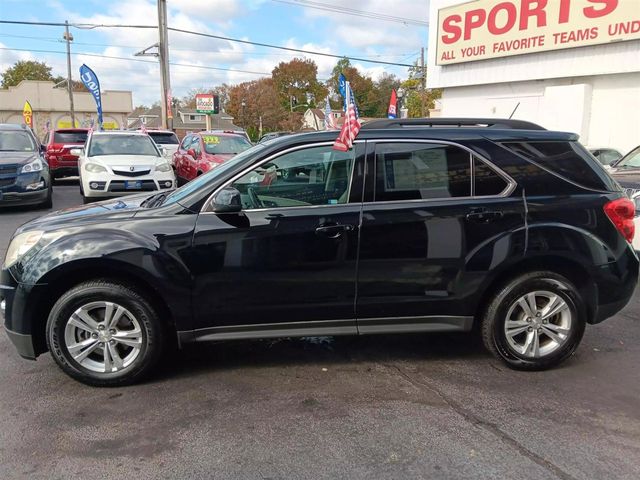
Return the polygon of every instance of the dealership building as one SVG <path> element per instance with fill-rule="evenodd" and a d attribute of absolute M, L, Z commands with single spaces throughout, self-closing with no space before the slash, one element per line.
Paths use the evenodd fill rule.
<path fill-rule="evenodd" d="M 72 126 L 69 111 L 69 96 L 66 88 L 56 88 L 53 82 L 24 80 L 16 86 L 0 89 L 0 123 L 9 123 L 20 124 L 24 123 L 23 112 L 25 101 L 29 101 L 33 111 L 33 124 L 35 133 L 42 139 L 48 128 L 68 128 Z M 104 90 L 102 94 L 103 120 L 103 128 L 112 130 L 116 129 L 127 128 L 127 119 L 133 108 L 132 91 L 122 91 Z M 73 93 L 76 127 L 89 127 L 92 123 L 97 126 L 97 116 L 95 100 L 92 94 L 87 91 Z"/>
<path fill-rule="evenodd" d="M 596 147 L 614 147 L 625 153 L 640 144 L 640 0 L 507 0 L 500 2 L 493 0 L 431 0 L 427 87 L 444 89 L 439 115 L 450 117 L 472 117 L 513 118 L 533 121 L 548 129 L 576 132 L 584 145 Z"/>

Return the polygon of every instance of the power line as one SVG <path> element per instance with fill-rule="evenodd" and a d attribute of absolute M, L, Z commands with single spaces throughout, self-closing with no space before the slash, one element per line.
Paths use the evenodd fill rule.
<path fill-rule="evenodd" d="M 212 38 L 257 46 L 265 47 L 300 53 L 341 59 L 343 58 L 347 58 L 351 60 L 370 63 L 406 67 L 411 68 L 413 65 L 408 64 L 367 59 L 358 57 L 332 54 L 289 47 L 280 46 L 264 43 L 221 36 L 171 27 L 169 27 L 168 30 L 175 32 L 200 36 L 210 38 Z"/>
<path fill-rule="evenodd" d="M 270 76 L 272 73 L 249 71 L 244 70 L 219 67 L 213 67 L 201 65 L 177 63 L 170 62 L 170 65 L 179 67 L 196 68 L 210 70 L 224 71 L 259 75 Z M 146 60 L 134 58 L 114 56 L 81 52 L 71 52 L 71 55 L 93 57 L 110 59 L 154 64 L 158 66 L 158 62 L 151 60 Z M 32 49 L 16 48 L 0 47 L 0 50 L 32 52 L 41 53 L 47 53 L 66 54 L 66 52 L 52 50 Z"/>
<path fill-rule="evenodd" d="M 0 37 L 13 38 L 30 39 L 36 41 L 44 41 L 50 43 L 65 43 L 56 37 L 46 37 L 22 35 L 0 33 Z M 122 48 L 139 50 L 144 48 L 144 46 L 138 46 L 117 44 L 113 44 L 86 42 L 73 41 L 74 45 Z M 229 55 L 263 56 L 280 56 L 284 55 L 283 53 L 265 52 L 227 51 L 210 52 Z M 416 56 L 420 52 L 412 52 L 410 53 L 384 54 L 371 54 L 366 57 L 373 58 L 386 58 L 399 57 L 403 60 L 410 57 Z M 171 47 L 171 50 L 175 51 L 194 52 L 201 53 L 203 50 L 190 49 L 175 47 Z M 348 58 L 351 55 L 346 54 Z"/>
<path fill-rule="evenodd" d="M 368 59 L 364 58 L 344 55 L 339 55 L 275 45 L 210 34 L 171 27 L 168 30 L 179 33 L 187 34 L 227 41 L 246 44 L 306 54 L 340 59 L 345 58 L 356 61 L 377 64 L 411 68 L 413 65 L 409 64 Z M 157 28 L 157 26 L 137 25 L 109 24 L 68 24 L 77 28 Z M 37 22 L 15 21 L 0 20 L 0 24 L 15 24 L 34 25 L 57 26 L 64 26 L 64 23 L 48 22 Z"/>
<path fill-rule="evenodd" d="M 405 25 L 414 25 L 424 27 L 428 27 L 429 23 L 425 21 L 390 15 L 373 12 L 369 12 L 345 7 L 307 0 L 272 0 L 273 2 L 292 5 L 326 11 L 373 19 L 392 22 L 401 23 Z"/>

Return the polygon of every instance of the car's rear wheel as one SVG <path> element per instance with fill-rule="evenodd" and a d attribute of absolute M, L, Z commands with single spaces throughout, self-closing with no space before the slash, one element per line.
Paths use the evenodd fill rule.
<path fill-rule="evenodd" d="M 541 370 L 556 366 L 574 353 L 580 342 L 585 328 L 585 308 L 584 303 L 577 289 L 567 278 L 552 272 L 532 272 L 520 276 L 507 283 L 495 294 L 482 319 L 482 330 L 483 342 L 488 350 L 511 367 L 526 370 Z"/>
<path fill-rule="evenodd" d="M 157 362 L 163 348 L 164 331 L 156 312 L 149 301 L 140 293 L 133 288 L 112 282 L 99 280 L 82 283 L 65 293 L 56 303 L 52 309 L 47 322 L 47 343 L 54 359 L 64 372 L 80 382 L 96 386 L 120 386 L 137 382 L 147 374 Z"/>

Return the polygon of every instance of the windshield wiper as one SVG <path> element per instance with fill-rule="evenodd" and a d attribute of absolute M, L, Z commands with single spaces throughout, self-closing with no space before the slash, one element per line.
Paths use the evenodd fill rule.
<path fill-rule="evenodd" d="M 143 201 L 140 205 L 141 207 L 152 208 L 161 205 L 165 198 L 169 192 L 160 192 L 149 197 Z"/>

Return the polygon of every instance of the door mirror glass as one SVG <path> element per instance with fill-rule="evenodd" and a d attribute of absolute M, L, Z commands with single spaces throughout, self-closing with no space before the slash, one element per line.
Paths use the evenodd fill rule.
<path fill-rule="evenodd" d="M 78 157 L 82 156 L 84 152 L 84 149 L 82 148 L 74 148 L 70 149 L 70 154 Z"/>
<path fill-rule="evenodd" d="M 232 187 L 226 187 L 216 194 L 212 201 L 212 211 L 216 213 L 237 213 L 242 210 L 241 197 L 240 192 L 236 189 Z"/>

